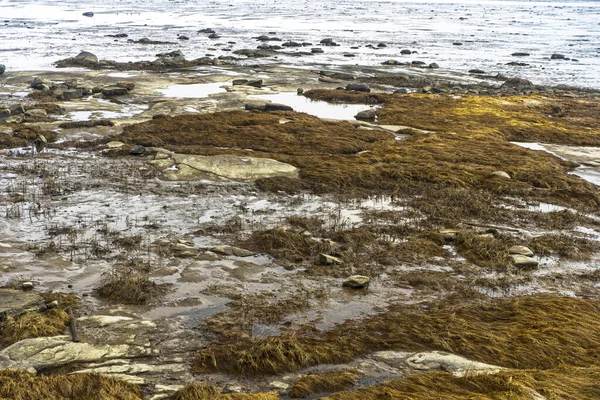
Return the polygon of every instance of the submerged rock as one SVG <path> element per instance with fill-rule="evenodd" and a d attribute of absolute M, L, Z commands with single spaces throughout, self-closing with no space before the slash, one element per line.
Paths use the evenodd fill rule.
<path fill-rule="evenodd" d="M 370 278 L 366 276 L 358 275 L 354 275 L 347 278 L 343 281 L 343 286 L 351 288 L 358 289 L 364 288 L 368 286 L 370 282 Z"/>

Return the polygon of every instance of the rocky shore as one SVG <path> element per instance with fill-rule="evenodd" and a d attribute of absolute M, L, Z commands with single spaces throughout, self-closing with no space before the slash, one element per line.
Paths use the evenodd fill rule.
<path fill-rule="evenodd" d="M 286 65 L 240 65 L 239 60 L 307 48 L 313 54 L 337 43 L 331 38 L 316 44 L 285 42 L 268 35 L 257 38 L 262 48 L 236 52 L 231 56 L 188 60 L 181 50 L 158 54 L 154 60 L 133 62 L 107 61 L 87 51 L 57 62 L 56 71 L 20 72 L 0 70 L 0 397 L 15 399 L 318 399 L 597 398 L 599 320 L 600 182 L 600 91 L 568 86 L 541 86 L 524 79 L 476 72 L 452 75 L 433 64 L 412 64 L 406 73 L 393 72 L 397 60 L 377 67 L 352 66 L 302 69 Z"/>

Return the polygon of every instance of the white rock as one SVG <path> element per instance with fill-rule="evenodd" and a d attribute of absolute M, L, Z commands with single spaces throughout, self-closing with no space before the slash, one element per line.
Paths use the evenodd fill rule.
<path fill-rule="evenodd" d="M 406 364 L 410 367 L 419 370 L 431 371 L 432 370 L 441 370 L 452 373 L 454 376 L 461 377 L 467 375 L 496 374 L 505 368 L 470 360 L 466 358 L 456 355 L 439 351 L 432 352 L 427 352 L 417 353 L 406 359 Z"/>
<path fill-rule="evenodd" d="M 509 248 L 508 251 L 510 254 L 514 254 L 526 256 L 530 257 L 534 255 L 533 251 L 527 247 L 519 245 L 516 245 Z"/>
<path fill-rule="evenodd" d="M 506 179 L 511 179 L 510 175 L 507 173 L 503 171 L 496 171 L 491 174 L 494 176 L 495 176 Z"/>
<path fill-rule="evenodd" d="M 89 323 L 95 325 L 99 327 L 103 327 L 114 324 L 126 321 L 134 321 L 134 318 L 122 316 L 98 315 L 94 315 L 92 316 L 86 316 L 78 318 L 77 321 L 81 323 Z"/>

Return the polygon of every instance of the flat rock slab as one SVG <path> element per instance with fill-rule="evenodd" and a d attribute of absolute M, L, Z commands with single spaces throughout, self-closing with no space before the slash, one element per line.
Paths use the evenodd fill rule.
<path fill-rule="evenodd" d="M 526 256 L 517 254 L 513 254 L 512 253 L 511 258 L 515 267 L 523 269 L 534 268 L 538 267 L 538 263 L 539 264 L 537 260 L 531 257 Z"/>
<path fill-rule="evenodd" d="M 151 163 L 164 170 L 162 176 L 165 180 L 178 181 L 186 181 L 206 179 L 217 180 L 229 180 L 227 179 L 250 181 L 258 179 L 278 176 L 297 177 L 299 171 L 296 167 L 272 159 L 251 157 L 242 157 L 227 155 L 207 156 L 176 154 L 172 154 L 170 159 L 161 159 Z"/>
<path fill-rule="evenodd" d="M 5 313 L 9 316 L 18 315 L 29 309 L 37 308 L 43 304 L 43 299 L 37 294 L 33 292 L 27 292 L 10 289 L 0 289 L 0 315 Z"/>
<path fill-rule="evenodd" d="M 37 370 L 56 367 L 73 363 L 88 362 L 96 362 L 113 359 L 137 357 L 150 354 L 148 350 L 137 346 L 122 345 L 95 345 L 79 342 L 71 342 L 69 336 L 56 336 L 22 340 L 6 348 L 0 352 L 0 368 L 19 369 L 27 370 L 33 368 Z"/>

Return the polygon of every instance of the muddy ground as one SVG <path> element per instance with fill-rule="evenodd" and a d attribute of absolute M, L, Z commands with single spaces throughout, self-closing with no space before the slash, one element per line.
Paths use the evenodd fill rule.
<path fill-rule="evenodd" d="M 600 279 L 597 269 L 600 229 L 599 205 L 600 101 L 595 91 L 532 87 L 507 92 L 497 83 L 464 81 L 425 83 L 422 77 L 400 77 L 367 69 L 354 76 L 272 66 L 259 68 L 220 66 L 165 73 L 92 71 L 21 72 L 2 75 L 0 109 L 12 110 L 0 124 L 0 292 L 3 317 L 0 327 L 0 366 L 39 375 L 2 371 L 0 397 L 25 398 L 14 383 L 27 381 L 31 391 L 62 381 L 74 387 L 101 387 L 97 398 L 199 399 L 236 398 L 236 394 L 261 393 L 249 398 L 433 398 L 507 398 L 597 398 L 598 300 Z M 370 93 L 342 89 L 356 81 L 370 84 Z M 310 114 L 284 109 L 262 110 L 270 100 Z M 67 90 L 91 91 L 66 101 Z M 365 109 L 372 113 L 364 122 L 353 117 Z M 402 85 L 409 94 L 391 94 Z M 35 78 L 46 87 L 30 88 Z"/>

